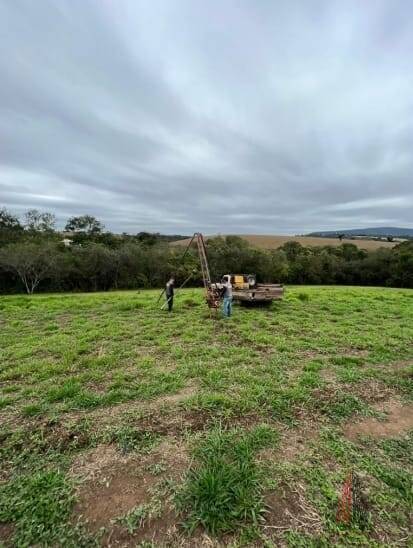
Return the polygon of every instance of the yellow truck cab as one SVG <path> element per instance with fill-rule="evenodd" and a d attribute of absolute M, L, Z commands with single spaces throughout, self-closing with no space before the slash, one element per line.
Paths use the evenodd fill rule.
<path fill-rule="evenodd" d="M 233 287 L 233 289 L 249 289 L 255 286 L 256 284 L 256 280 L 254 275 L 243 275 L 238 274 L 234 275 L 229 275 L 231 280 L 231 283 Z"/>

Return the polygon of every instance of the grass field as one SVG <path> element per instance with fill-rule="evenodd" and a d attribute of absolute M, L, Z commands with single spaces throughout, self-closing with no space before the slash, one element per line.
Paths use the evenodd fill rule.
<path fill-rule="evenodd" d="M 246 240 L 251 244 L 258 247 L 266 249 L 276 249 L 282 246 L 289 241 L 293 241 L 298 242 L 302 245 L 311 247 L 320 246 L 337 246 L 346 243 L 355 244 L 358 248 L 371 251 L 382 247 L 391 248 L 395 246 L 397 242 L 385 242 L 370 240 L 344 239 L 341 241 L 337 238 L 308 237 L 302 236 L 261 235 L 248 235 L 240 234 L 239 236 Z M 174 242 L 170 245 L 179 246 L 187 246 L 191 239 L 186 239 Z M 206 236 L 205 240 L 215 236 Z"/>
<path fill-rule="evenodd" d="M 89 294 L 2 297 L 0 303 L 0 538 L 4 546 L 279 546 L 319 547 L 336 546 L 411 546 L 413 490 L 413 290 L 342 287 L 290 287 L 284 300 L 262 309 L 235 307 L 233 319 L 210 319 L 200 291 L 187 289 L 177 299 L 173 315 L 159 310 L 156 291 Z M 349 523 L 337 523 L 336 514 L 344 480 L 352 470 L 358 482 L 357 507 Z"/>

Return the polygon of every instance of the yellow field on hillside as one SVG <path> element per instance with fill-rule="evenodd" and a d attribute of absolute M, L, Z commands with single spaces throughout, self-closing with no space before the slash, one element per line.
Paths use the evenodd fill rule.
<path fill-rule="evenodd" d="M 398 242 L 387 242 L 363 239 L 344 239 L 340 242 L 339 238 L 327 238 L 315 237 L 297 236 L 263 235 L 237 235 L 248 241 L 251 244 L 255 246 L 267 249 L 275 249 L 280 247 L 287 242 L 292 241 L 298 242 L 304 246 L 327 246 L 325 245 L 337 246 L 343 243 L 350 243 L 355 245 L 359 248 L 369 250 L 374 250 L 380 247 L 392 248 Z M 186 239 L 170 243 L 173 245 L 184 246 L 189 243 L 190 239 Z M 206 241 L 207 239 L 215 237 L 216 236 L 205 236 Z"/>

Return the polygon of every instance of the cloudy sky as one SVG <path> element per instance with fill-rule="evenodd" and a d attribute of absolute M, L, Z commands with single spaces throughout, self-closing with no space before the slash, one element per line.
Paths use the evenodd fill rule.
<path fill-rule="evenodd" d="M 0 204 L 17 213 L 33 207 L 54 212 L 62 225 L 70 215 L 89 213 L 99 217 L 111 230 L 133 232 L 144 230 L 189 234 L 198 229 L 208 233 L 300 233 L 317 229 L 334 229 L 367 226 L 413 226 L 413 3 L 405 0 L 71 0 L 0 0 Z"/>

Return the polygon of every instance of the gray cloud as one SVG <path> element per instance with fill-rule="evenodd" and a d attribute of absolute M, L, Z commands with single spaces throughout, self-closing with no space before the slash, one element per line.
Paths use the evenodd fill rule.
<path fill-rule="evenodd" d="M 413 7 L 402 0 L 369 2 L 324 0 L 260 2 L 234 0 L 195 2 L 191 0 L 140 2 L 99 0 L 0 0 L 0 203 L 18 213 L 30 207 L 53 210 L 62 224 L 69 215 L 90 212 L 103 220 L 108 228 L 120 231 L 158 230 L 173 233 L 212 232 L 297 233 L 311 230 L 388 224 L 412 227 L 413 189 Z"/>

